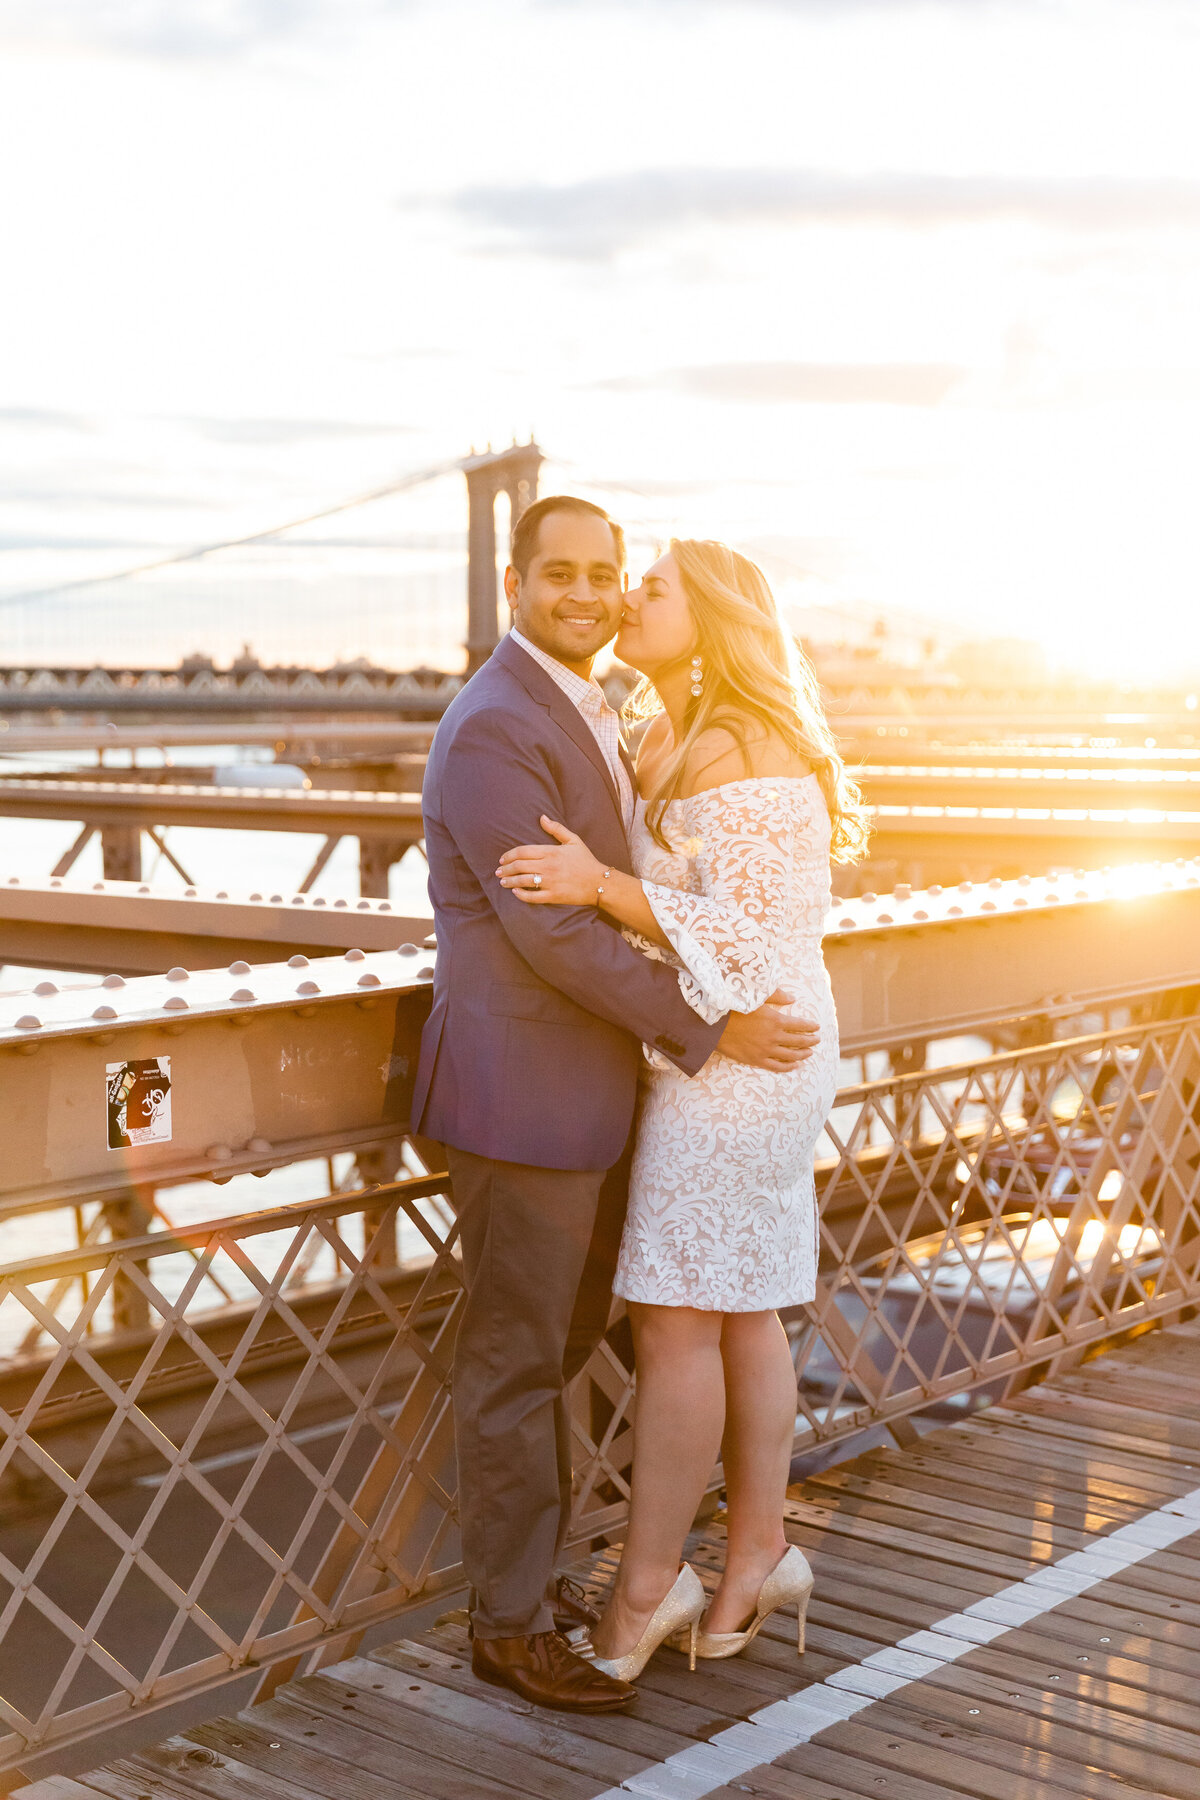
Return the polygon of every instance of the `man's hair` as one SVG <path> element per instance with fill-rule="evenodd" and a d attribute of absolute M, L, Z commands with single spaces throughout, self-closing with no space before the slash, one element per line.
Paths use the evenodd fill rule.
<path fill-rule="evenodd" d="M 613 538 L 616 562 L 619 570 L 625 567 L 625 542 L 623 530 L 602 508 L 584 499 L 569 495 L 549 495 L 535 502 L 522 513 L 511 532 L 510 562 L 522 579 L 526 579 L 536 548 L 541 521 L 549 514 L 556 511 L 596 517 L 609 526 Z"/>

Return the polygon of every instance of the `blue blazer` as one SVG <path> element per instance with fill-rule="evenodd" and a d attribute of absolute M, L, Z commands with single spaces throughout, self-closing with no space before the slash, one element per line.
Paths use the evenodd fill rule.
<path fill-rule="evenodd" d="M 674 970 L 641 954 L 594 907 L 528 906 L 499 884 L 495 872 L 501 853 L 519 844 L 546 841 L 538 819 L 543 813 L 574 829 L 606 865 L 631 873 L 631 860 L 616 788 L 597 742 L 576 708 L 538 663 L 506 638 L 448 707 L 435 735 L 424 780 L 423 808 L 437 949 L 431 1012 L 424 1029 L 412 1109 L 413 1130 L 480 1156 L 553 1168 L 599 1170 L 617 1162 L 633 1122 L 641 1041 L 650 1042 L 688 1074 L 695 1074 L 714 1049 L 726 1022 L 708 1025 L 684 1002 Z"/>

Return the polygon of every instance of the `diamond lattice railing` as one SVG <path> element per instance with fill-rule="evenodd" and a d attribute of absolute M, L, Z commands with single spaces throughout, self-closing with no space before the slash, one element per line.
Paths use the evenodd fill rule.
<path fill-rule="evenodd" d="M 341 1655 L 360 1632 L 460 1584 L 449 1366 L 462 1288 L 446 1176 L 436 1174 L 181 1230 L 158 1212 L 154 1230 L 113 1243 L 85 1228 L 79 1247 L 0 1274 L 0 1324 L 17 1353 L 0 1365 L 0 1702 L 8 1764 L 264 1666 L 266 1687 Z M 864 1426 L 1013 1379 L 1200 1298 L 1200 1017 L 1113 1030 L 862 1084 L 839 1093 L 818 1171 L 821 1274 L 815 1301 L 787 1316 L 798 1368 L 797 1448 L 849 1437 Z M 575 1542 L 619 1531 L 628 1494 L 633 1392 L 627 1325 L 619 1315 L 572 1397 L 578 1459 Z"/>

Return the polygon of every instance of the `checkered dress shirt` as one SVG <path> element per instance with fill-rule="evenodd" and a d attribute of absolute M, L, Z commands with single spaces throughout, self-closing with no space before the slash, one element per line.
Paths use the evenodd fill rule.
<path fill-rule="evenodd" d="M 600 748 L 617 788 L 626 835 L 632 830 L 635 805 L 633 786 L 621 753 L 621 739 L 618 715 L 609 705 L 596 679 L 580 677 L 528 640 L 514 626 L 509 633 L 512 640 L 547 672 L 580 713 Z"/>

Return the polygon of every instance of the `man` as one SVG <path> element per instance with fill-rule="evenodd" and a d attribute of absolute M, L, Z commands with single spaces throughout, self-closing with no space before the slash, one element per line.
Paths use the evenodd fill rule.
<path fill-rule="evenodd" d="M 593 907 L 527 907 L 500 885 L 495 871 L 503 850 L 540 839 L 542 814 L 568 823 L 612 867 L 629 872 L 634 783 L 615 717 L 591 675 L 593 658 L 616 633 L 624 600 L 624 535 L 599 507 L 568 496 L 552 496 L 531 506 L 516 524 L 505 584 L 514 629 L 446 711 L 425 772 L 423 808 L 438 949 L 431 1015 L 424 1032 L 413 1107 L 413 1129 L 445 1143 L 458 1212 L 467 1298 L 455 1348 L 454 1387 L 463 1560 L 474 1590 L 474 1672 L 539 1703 L 575 1711 L 608 1711 L 629 1703 L 634 1691 L 576 1655 L 555 1628 L 555 1610 L 572 1611 L 553 1569 L 564 1539 L 571 1493 L 570 1429 L 562 1390 L 584 1366 L 606 1329 L 623 1216 L 641 1040 L 693 1075 L 715 1050 L 752 1064 L 806 1055 L 814 1030 L 772 1006 L 707 1025 L 685 1004 L 673 969 L 639 954 Z"/>

